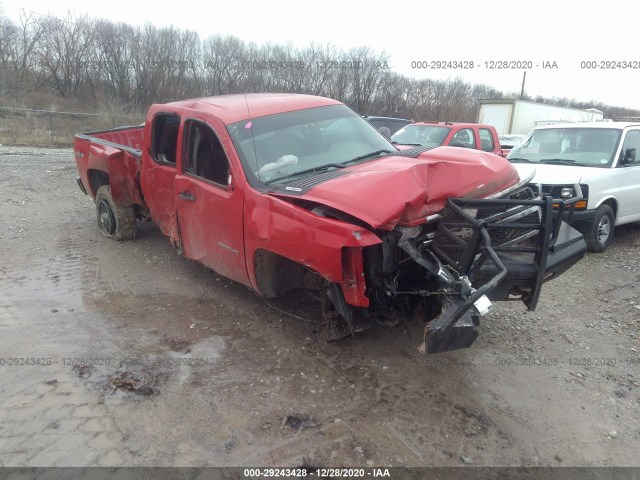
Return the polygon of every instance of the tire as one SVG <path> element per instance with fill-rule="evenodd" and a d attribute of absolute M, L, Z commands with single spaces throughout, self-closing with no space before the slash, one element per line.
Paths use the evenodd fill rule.
<path fill-rule="evenodd" d="M 135 212 L 133 207 L 121 207 L 116 205 L 112 199 L 109 185 L 102 185 L 97 191 L 95 200 L 98 225 L 100 232 L 107 237 L 118 241 L 125 240 L 131 240 L 135 237 L 136 231 L 136 221 Z"/>
<path fill-rule="evenodd" d="M 604 204 L 597 209 L 594 220 L 589 227 L 585 236 L 588 249 L 591 252 L 603 252 L 609 247 L 613 239 L 615 214 L 609 205 Z"/>

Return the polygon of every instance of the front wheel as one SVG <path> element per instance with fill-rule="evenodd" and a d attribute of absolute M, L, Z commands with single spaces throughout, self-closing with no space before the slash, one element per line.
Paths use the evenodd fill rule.
<path fill-rule="evenodd" d="M 596 212 L 595 217 L 586 234 L 585 238 L 589 251 L 594 252 L 602 252 L 608 248 L 612 242 L 614 229 L 614 213 L 612 209 L 609 205 L 601 205 Z"/>
<path fill-rule="evenodd" d="M 121 207 L 116 205 L 112 199 L 109 185 L 102 185 L 97 191 L 95 200 L 98 225 L 101 233 L 105 236 L 117 240 L 131 240 L 135 237 L 136 229 L 136 219 L 133 207 Z"/>

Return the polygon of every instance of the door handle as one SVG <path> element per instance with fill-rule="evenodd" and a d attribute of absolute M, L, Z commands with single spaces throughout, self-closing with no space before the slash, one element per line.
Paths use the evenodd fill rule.
<path fill-rule="evenodd" d="M 195 201 L 195 197 L 189 192 L 188 191 L 184 191 L 179 193 L 179 198 L 183 200 L 191 201 Z"/>

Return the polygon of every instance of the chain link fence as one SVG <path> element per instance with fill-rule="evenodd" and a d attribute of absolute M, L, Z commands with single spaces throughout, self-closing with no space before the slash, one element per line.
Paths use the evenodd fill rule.
<path fill-rule="evenodd" d="M 133 116 L 78 112 L 66 112 L 8 107 L 0 107 L 0 144 L 9 145 L 48 146 L 70 146 L 73 142 L 74 134 L 79 133 L 108 129 L 126 125 L 138 125 L 146 119 L 142 116 Z"/>

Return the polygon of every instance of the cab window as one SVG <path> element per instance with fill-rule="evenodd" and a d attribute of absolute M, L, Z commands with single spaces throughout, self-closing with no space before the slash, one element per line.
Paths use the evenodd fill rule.
<path fill-rule="evenodd" d="M 476 146 L 473 129 L 469 128 L 465 128 L 460 130 L 454 135 L 449 144 L 451 146 L 458 147 L 471 148 L 475 149 Z"/>
<path fill-rule="evenodd" d="M 158 163 L 173 166 L 175 167 L 177 155 L 177 141 L 180 122 L 180 117 L 175 114 L 159 114 L 153 119 L 152 138 L 152 158 Z"/>
<path fill-rule="evenodd" d="M 183 164 L 184 173 L 196 176 L 220 186 L 226 187 L 229 183 L 229 163 L 228 158 L 220 141 L 215 133 L 210 126 L 198 121 L 188 121 L 185 126 L 185 154 Z"/>

